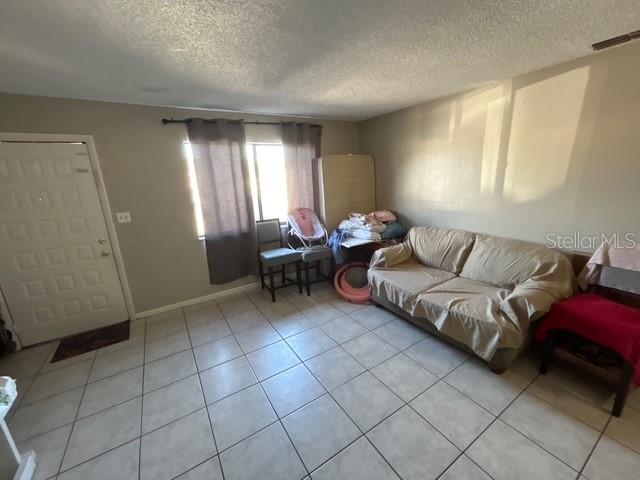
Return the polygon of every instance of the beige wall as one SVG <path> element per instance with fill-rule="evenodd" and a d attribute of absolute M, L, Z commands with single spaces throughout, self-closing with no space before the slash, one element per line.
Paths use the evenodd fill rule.
<path fill-rule="evenodd" d="M 181 143 L 187 138 L 184 125 L 161 125 L 162 117 L 184 118 L 190 116 L 241 118 L 249 120 L 278 120 L 283 117 L 248 115 L 236 115 L 225 112 L 201 111 L 38 97 L 0 95 L 0 131 L 13 132 L 78 134 L 93 134 L 112 211 L 131 211 L 132 223 L 116 226 L 136 310 L 138 312 L 209 294 L 221 289 L 246 283 L 248 279 L 217 287 L 209 285 L 203 244 L 196 237 L 195 224 Z M 348 122 L 314 121 L 323 125 L 322 151 L 326 154 L 358 153 L 357 124 Z"/>
<path fill-rule="evenodd" d="M 412 225 L 425 224 L 474 230 L 544 243 L 547 232 L 640 232 L 640 61 L 640 42 L 505 81 L 496 85 L 417 106 L 360 123 L 361 151 L 373 154 L 376 160 L 377 206 L 398 210 Z"/>

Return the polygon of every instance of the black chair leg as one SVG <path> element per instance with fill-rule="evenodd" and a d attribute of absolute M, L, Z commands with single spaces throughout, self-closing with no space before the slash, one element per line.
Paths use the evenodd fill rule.
<path fill-rule="evenodd" d="M 548 338 L 545 344 L 541 362 L 539 370 L 540 374 L 546 374 L 548 370 L 550 364 L 552 360 L 555 348 L 559 340 L 559 334 L 558 330 L 550 330 Z"/>
<path fill-rule="evenodd" d="M 283 286 L 286 282 L 286 265 L 283 264 L 281 267 L 281 280 Z"/>
<path fill-rule="evenodd" d="M 272 300 L 272 302 L 275 302 L 275 294 L 274 275 L 274 271 L 272 266 L 268 267 L 268 271 L 270 287 L 270 291 Z"/>
<path fill-rule="evenodd" d="M 298 260 L 295 264 L 296 272 L 296 286 L 297 284 L 299 294 L 303 294 L 302 293 L 301 274 L 300 263 Z"/>
<path fill-rule="evenodd" d="M 307 296 L 310 296 L 310 279 L 309 264 L 306 262 L 304 262 L 305 278 L 305 284 Z"/>
<path fill-rule="evenodd" d="M 321 260 L 317 260 L 316 263 L 316 280 L 319 280 L 322 268 L 322 264 Z"/>
<path fill-rule="evenodd" d="M 616 417 L 620 417 L 621 414 L 626 401 L 630 386 L 635 370 L 634 366 L 632 363 L 625 360 L 623 364 L 621 375 L 618 385 L 612 413 Z"/>
<path fill-rule="evenodd" d="M 263 290 L 265 289 L 264 274 L 264 268 L 262 263 L 259 258 L 258 260 L 259 266 L 259 272 L 261 284 L 262 291 Z"/>

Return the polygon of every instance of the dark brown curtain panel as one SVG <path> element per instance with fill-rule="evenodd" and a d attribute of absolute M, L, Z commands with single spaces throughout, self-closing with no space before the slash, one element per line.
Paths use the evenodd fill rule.
<path fill-rule="evenodd" d="M 305 123 L 283 122 L 281 126 L 287 183 L 288 209 L 303 207 L 315 209 L 314 200 L 313 160 L 320 156 L 321 128 Z"/>
<path fill-rule="evenodd" d="M 245 152 L 245 130 L 244 121 L 191 119 L 188 125 L 188 134 L 191 145 L 204 222 L 206 252 L 211 284 L 223 284 L 257 272 L 256 253 L 255 224 L 251 196 L 249 170 Z"/>

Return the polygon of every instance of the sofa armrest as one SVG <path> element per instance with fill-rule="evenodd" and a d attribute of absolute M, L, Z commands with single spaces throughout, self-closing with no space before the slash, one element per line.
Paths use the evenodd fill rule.
<path fill-rule="evenodd" d="M 511 293 L 504 299 L 500 302 L 500 309 L 513 321 L 519 324 L 524 320 L 531 322 L 536 320 L 549 311 L 552 305 L 559 301 L 570 297 L 574 292 L 575 285 L 570 280 L 566 282 L 549 281 L 530 279 L 517 285 Z"/>
<path fill-rule="evenodd" d="M 370 261 L 369 268 L 373 269 L 380 268 L 386 268 L 407 261 L 412 257 L 413 251 L 408 243 L 401 243 L 401 244 L 379 249 L 375 251 Z"/>

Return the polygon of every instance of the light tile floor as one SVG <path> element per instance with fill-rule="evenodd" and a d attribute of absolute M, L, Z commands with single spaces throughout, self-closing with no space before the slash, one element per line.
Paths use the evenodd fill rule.
<path fill-rule="evenodd" d="M 55 343 L 29 348 L 0 361 L 0 373 L 17 377 L 20 397 L 8 420 L 20 450 L 36 449 L 40 461 L 36 479 L 204 480 L 412 479 L 636 479 L 640 470 L 640 389 L 633 392 L 621 419 L 610 416 L 612 394 L 555 365 L 547 376 L 538 376 L 536 354 L 528 354 L 503 376 L 494 375 L 478 361 L 382 309 L 349 304 L 339 299 L 328 285 L 318 285 L 311 298 L 282 290 L 275 305 L 259 290 L 135 321 L 128 341 L 51 365 Z"/>

